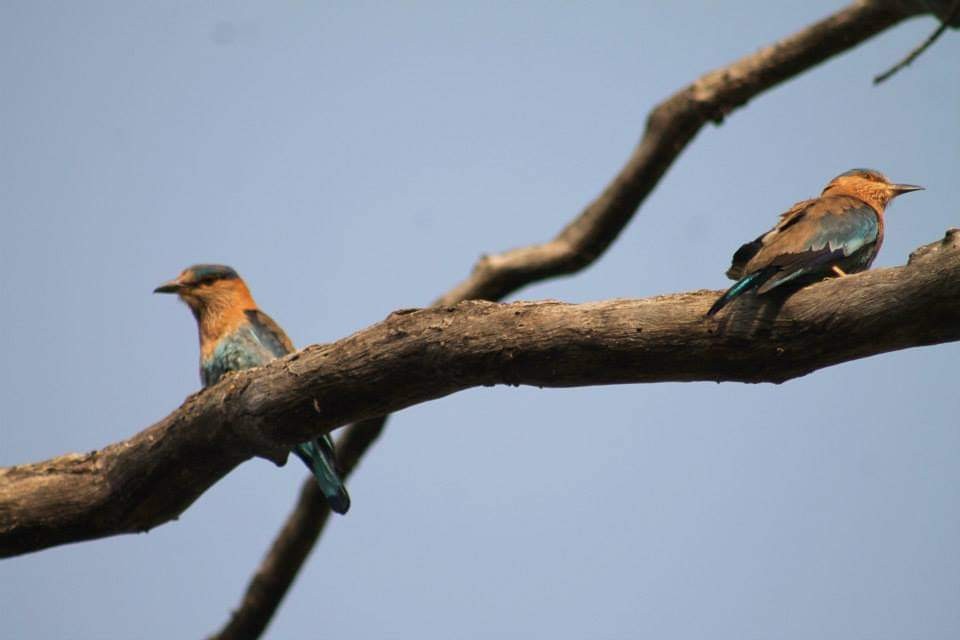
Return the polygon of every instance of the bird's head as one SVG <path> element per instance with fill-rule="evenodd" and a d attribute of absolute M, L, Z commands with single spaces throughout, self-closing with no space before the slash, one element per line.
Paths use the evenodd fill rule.
<path fill-rule="evenodd" d="M 198 320 L 207 312 L 220 313 L 232 307 L 255 308 L 252 298 L 245 284 L 234 269 L 228 266 L 211 264 L 200 264 L 186 268 L 178 277 L 163 284 L 154 289 L 154 293 L 174 293 L 189 306 Z"/>
<path fill-rule="evenodd" d="M 858 198 L 868 203 L 881 212 L 893 198 L 903 194 L 923 189 L 923 187 L 907 184 L 900 184 L 892 183 L 880 172 L 868 169 L 853 169 L 837 176 L 824 189 L 822 195 L 850 195 Z"/>

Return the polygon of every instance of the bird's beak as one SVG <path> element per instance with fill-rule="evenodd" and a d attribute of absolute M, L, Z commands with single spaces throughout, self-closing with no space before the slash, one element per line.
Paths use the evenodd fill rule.
<path fill-rule="evenodd" d="M 893 184 L 891 186 L 894 196 L 895 197 L 907 193 L 920 190 L 924 190 L 924 187 L 915 185 L 905 184 Z"/>
<path fill-rule="evenodd" d="M 178 293 L 183 289 L 183 285 L 177 280 L 172 280 L 162 284 L 154 289 L 153 293 Z"/>

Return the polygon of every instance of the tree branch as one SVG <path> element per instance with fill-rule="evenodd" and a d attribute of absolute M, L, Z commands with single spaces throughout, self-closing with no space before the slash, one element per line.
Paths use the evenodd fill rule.
<path fill-rule="evenodd" d="M 886 71 L 874 77 L 873 82 L 876 85 L 881 83 L 908 66 L 918 57 L 923 54 L 926 50 L 936 42 L 944 32 L 960 15 L 960 0 L 954 0 L 953 5 L 948 14 L 941 22 L 941 24 L 919 45 L 915 48 L 902 60 Z"/>
<path fill-rule="evenodd" d="M 397 311 L 383 321 L 332 344 L 315 345 L 262 367 L 228 375 L 222 382 L 191 397 L 170 416 L 128 440 L 84 455 L 69 455 L 43 462 L 0 469 L 0 555 L 9 556 L 76 541 L 145 530 L 177 517 L 199 495 L 236 465 L 255 454 L 282 463 L 290 446 L 347 423 L 369 419 L 475 386 L 500 384 L 551 387 L 673 381 L 783 382 L 824 367 L 893 350 L 960 340 L 960 230 L 950 230 L 942 242 L 923 248 L 907 266 L 878 270 L 816 284 L 787 297 L 748 297 L 715 320 L 703 317 L 718 292 L 702 291 L 638 300 L 616 300 L 574 305 L 551 301 L 502 304 L 472 300 L 452 307 Z"/>
<path fill-rule="evenodd" d="M 327 522 L 331 512 L 315 480 L 309 476 L 303 483 L 296 506 L 284 524 L 248 585 L 240 604 L 223 628 L 208 640 L 234 640 L 260 637 L 289 589 Z M 342 476 L 346 478 L 352 473 L 365 453 L 380 434 L 386 422 L 386 415 L 353 424 L 336 443 L 338 465 Z"/>
<path fill-rule="evenodd" d="M 911 16 L 938 8 L 927 3 L 902 1 L 895 6 L 888 2 L 858 2 L 776 44 L 699 78 L 657 106 L 649 115 L 645 134 L 625 166 L 601 194 L 550 242 L 481 258 L 470 277 L 439 298 L 435 305 L 449 305 L 469 299 L 498 300 L 529 284 L 583 269 L 605 252 L 673 162 L 708 121 L 718 122 L 751 98 Z M 267 580 L 265 572 L 272 567 L 288 567 L 292 562 L 302 563 L 314 542 L 302 553 L 302 541 L 305 536 L 319 536 L 328 515 L 324 508 L 311 519 L 302 513 L 315 511 L 303 501 L 311 491 L 309 478 L 301 492 L 301 498 L 251 582 L 239 607 L 215 639 L 259 638 L 297 573 L 284 570 L 284 580 Z M 386 415 L 372 429 L 373 421 L 349 427 L 347 435 L 361 457 L 373 444 L 385 425 Z M 275 591 L 268 596 L 261 587 L 269 581 Z M 297 522 L 304 532 L 290 525 Z"/>
<path fill-rule="evenodd" d="M 551 241 L 484 257 L 476 264 L 470 277 L 439 298 L 435 304 L 446 305 L 469 299 L 498 300 L 531 283 L 577 271 L 595 261 L 616 238 L 667 170 L 705 124 L 712 122 L 719 124 L 731 113 L 757 95 L 853 47 L 903 20 L 922 12 L 917 3 L 894 3 L 875 0 L 856 2 L 832 15 L 733 63 L 705 74 L 654 108 L 648 116 L 644 136 L 626 164 L 599 196 L 592 202 Z"/>

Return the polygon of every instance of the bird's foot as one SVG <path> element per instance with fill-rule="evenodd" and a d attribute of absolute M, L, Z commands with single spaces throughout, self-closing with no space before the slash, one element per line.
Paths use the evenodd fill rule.
<path fill-rule="evenodd" d="M 839 277 L 844 277 L 848 275 L 847 273 L 843 271 L 840 267 L 834 265 L 834 266 L 831 267 L 832 271 Z"/>

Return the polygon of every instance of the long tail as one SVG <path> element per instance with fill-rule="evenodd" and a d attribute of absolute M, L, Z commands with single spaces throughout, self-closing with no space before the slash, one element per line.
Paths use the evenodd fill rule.
<path fill-rule="evenodd" d="M 345 514 L 350 506 L 350 498 L 342 481 L 336 472 L 333 443 L 328 435 L 321 438 L 300 444 L 294 447 L 293 451 L 305 464 L 314 476 L 331 509 L 336 513 Z"/>
<path fill-rule="evenodd" d="M 740 279 L 734 284 L 711 306 L 706 315 L 712 316 L 734 299 L 752 289 L 759 287 L 776 273 L 779 269 L 776 267 L 768 267 L 749 274 Z"/>

